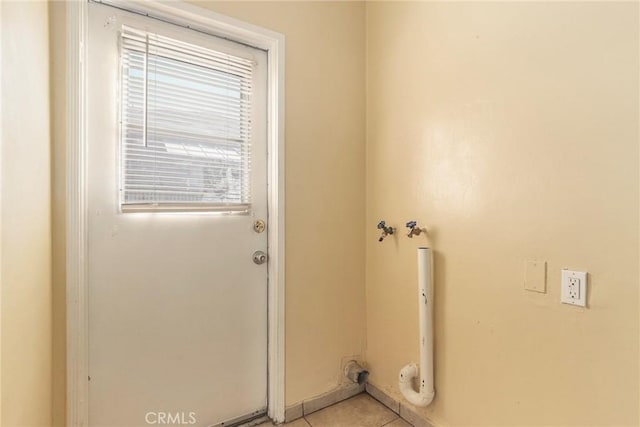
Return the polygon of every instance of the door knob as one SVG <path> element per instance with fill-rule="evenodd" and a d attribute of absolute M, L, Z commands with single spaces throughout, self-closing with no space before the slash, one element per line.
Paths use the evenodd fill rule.
<path fill-rule="evenodd" d="M 267 260 L 267 254 L 262 251 L 257 251 L 253 253 L 253 262 L 258 265 L 264 264 Z"/>

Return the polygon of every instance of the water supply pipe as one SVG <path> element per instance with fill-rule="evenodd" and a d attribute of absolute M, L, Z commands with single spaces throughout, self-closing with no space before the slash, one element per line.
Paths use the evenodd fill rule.
<path fill-rule="evenodd" d="M 399 374 L 399 388 L 405 398 L 413 405 L 424 407 L 431 403 L 435 394 L 433 378 L 433 286 L 432 253 L 431 248 L 418 248 L 417 252 L 418 266 L 418 295 L 419 305 L 420 363 L 419 368 L 415 363 L 411 363 L 402 368 Z M 414 391 L 412 382 L 419 374 L 419 392 Z"/>

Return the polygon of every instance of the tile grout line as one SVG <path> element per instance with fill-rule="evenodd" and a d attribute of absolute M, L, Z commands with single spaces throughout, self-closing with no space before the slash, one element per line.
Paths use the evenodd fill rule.
<path fill-rule="evenodd" d="M 379 427 L 384 427 L 390 425 L 392 423 L 393 423 L 399 419 L 403 419 L 397 414 L 396 413 L 396 418 L 386 423 Z M 379 402 L 379 403 L 383 404 L 380 402 Z"/>
<path fill-rule="evenodd" d="M 388 407 L 373 396 L 365 391 L 342 401 L 335 403 L 324 408 L 318 412 L 330 410 L 334 407 L 354 399 L 360 396 L 366 396 L 367 400 L 369 400 L 377 407 L 378 407 L 384 411 L 388 411 L 394 417 L 388 420 L 379 420 L 380 424 L 371 425 L 374 427 L 382 427 L 390 425 L 393 423 L 398 421 L 399 419 L 406 423 L 407 426 L 413 426 L 405 420 L 395 411 Z M 315 425 L 307 417 L 315 414 L 315 412 L 308 415 L 302 417 L 309 427 L 313 427 Z"/>

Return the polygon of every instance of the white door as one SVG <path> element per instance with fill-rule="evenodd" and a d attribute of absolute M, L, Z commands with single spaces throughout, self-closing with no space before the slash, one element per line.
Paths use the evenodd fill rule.
<path fill-rule="evenodd" d="M 139 426 L 159 424 L 208 426 L 247 415 L 267 412 L 267 263 L 255 264 L 252 255 L 255 251 L 267 252 L 267 231 L 254 230 L 255 220 L 267 220 L 266 183 L 267 170 L 266 131 L 266 52 L 100 4 L 89 4 L 88 86 L 89 326 L 89 421 L 92 426 Z"/>

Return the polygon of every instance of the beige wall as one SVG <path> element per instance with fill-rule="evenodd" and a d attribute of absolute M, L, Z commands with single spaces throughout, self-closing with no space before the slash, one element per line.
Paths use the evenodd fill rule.
<path fill-rule="evenodd" d="M 286 399 L 288 405 L 327 391 L 340 384 L 342 359 L 363 354 L 365 328 L 364 271 L 364 172 L 365 158 L 364 135 L 364 54 L 364 3 L 302 2 L 202 2 L 200 6 L 283 33 L 286 37 L 286 267 Z M 57 426 L 64 422 L 64 350 L 64 228 L 64 117 L 62 109 L 54 108 L 53 115 L 54 158 L 55 162 L 54 179 L 54 326 L 54 419 Z M 64 64 L 60 54 L 64 41 L 64 5 L 54 4 L 51 16 L 54 107 L 64 95 Z"/>
<path fill-rule="evenodd" d="M 372 382 L 398 397 L 397 375 L 400 368 L 418 356 L 415 247 L 428 244 L 435 249 L 436 400 L 422 412 L 438 425 L 639 425 L 638 367 L 639 202 L 638 103 L 638 3 L 405 3 L 378 2 L 367 4 L 367 353 Z M 565 267 L 589 272 L 588 310 L 559 304 L 560 270 Z M 429 238 L 405 238 L 376 243 L 375 223 L 382 218 L 397 227 L 414 218 L 429 229 Z M 524 259 L 539 259 L 548 261 L 547 294 L 523 291 Z"/>
<path fill-rule="evenodd" d="M 5 426 L 45 426 L 51 424 L 51 269 L 49 88 L 47 4 L 43 2 L 1 2 L 2 66 L 1 101 L 2 105 L 1 228 L 2 232 L 0 268 L 1 274 L 1 320 L 2 364 L 1 368 L 2 412 L 1 424 Z"/>

